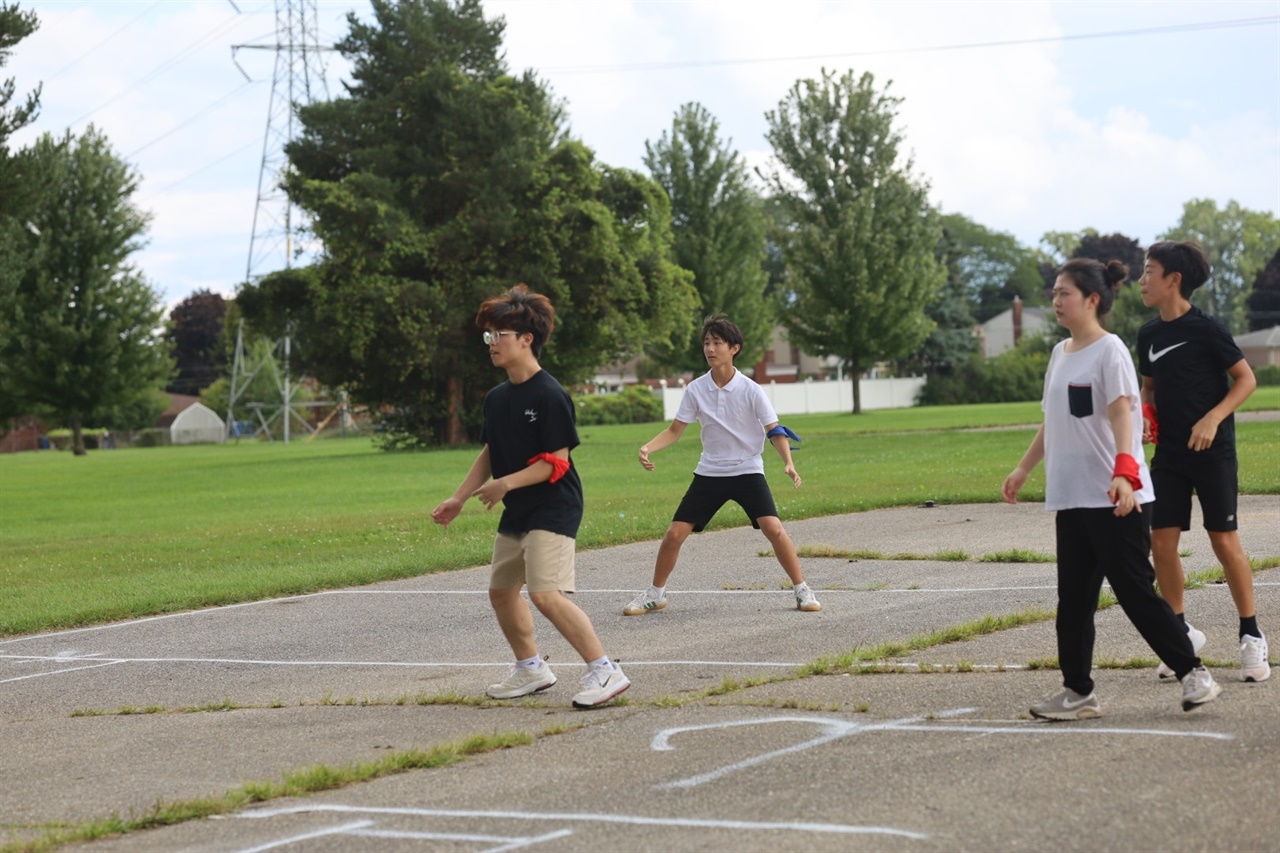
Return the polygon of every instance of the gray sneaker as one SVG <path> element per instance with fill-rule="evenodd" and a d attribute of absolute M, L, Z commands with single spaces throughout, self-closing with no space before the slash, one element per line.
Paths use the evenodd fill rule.
<path fill-rule="evenodd" d="M 1087 696 L 1083 696 L 1065 687 L 1061 692 L 1039 704 L 1032 706 L 1029 712 L 1035 717 L 1048 720 L 1063 721 L 1090 719 L 1102 716 L 1100 704 L 1095 694 L 1091 693 Z"/>
<path fill-rule="evenodd" d="M 514 665 L 508 677 L 501 682 L 490 685 L 485 693 L 491 698 L 498 699 L 508 699 L 517 698 L 548 689 L 556 683 L 557 679 L 545 661 L 539 661 L 538 667 L 530 669 Z"/>
<path fill-rule="evenodd" d="M 623 608 L 623 615 L 638 615 L 661 610 L 666 608 L 668 603 L 665 595 L 657 599 L 650 597 L 649 590 L 640 594 Z"/>
<path fill-rule="evenodd" d="M 1198 655 L 1205 645 L 1207 636 L 1201 631 L 1186 623 L 1187 634 L 1192 644 L 1194 654 Z M 1176 681 L 1176 673 L 1164 663 L 1160 662 L 1156 672 L 1158 678 L 1163 682 L 1171 683 Z"/>
<path fill-rule="evenodd" d="M 1204 666 L 1200 666 L 1183 678 L 1182 682 L 1183 688 L 1182 707 L 1184 711 L 1190 711 L 1198 706 L 1211 701 L 1221 693 L 1221 688 Z"/>

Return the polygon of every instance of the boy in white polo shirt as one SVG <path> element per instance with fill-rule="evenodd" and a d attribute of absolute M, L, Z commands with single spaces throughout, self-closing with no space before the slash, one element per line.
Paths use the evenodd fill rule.
<path fill-rule="evenodd" d="M 792 582 L 798 610 L 816 612 L 822 608 L 804 579 L 794 544 L 782 526 L 765 475 L 762 455 L 766 436 L 782 458 L 786 472 L 797 489 L 802 483 L 793 463 L 788 437 L 795 435 L 778 424 L 775 410 L 761 387 L 735 369 L 734 360 L 744 345 L 741 330 L 722 313 L 705 318 L 702 334 L 704 353 L 711 370 L 689 383 L 672 424 L 639 449 L 639 463 L 647 470 L 655 469 L 649 455 L 676 443 L 691 422 L 700 422 L 703 449 L 690 486 L 680 504 L 658 550 L 651 589 L 641 593 L 622 610 L 625 615 L 639 615 L 666 609 L 665 585 L 677 562 L 681 547 L 691 533 L 700 532 L 720 508 L 731 499 L 740 505 L 751 521 L 768 539 L 783 569 Z"/>

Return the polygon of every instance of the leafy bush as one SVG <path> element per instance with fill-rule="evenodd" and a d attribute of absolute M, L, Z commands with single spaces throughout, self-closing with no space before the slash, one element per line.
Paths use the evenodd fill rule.
<path fill-rule="evenodd" d="M 625 388 L 619 393 L 580 396 L 576 398 L 578 425 L 584 426 L 608 424 L 647 423 L 661 421 L 663 417 L 662 404 L 659 397 L 645 385 L 633 385 Z"/>
<path fill-rule="evenodd" d="M 1048 364 L 1049 352 L 1045 346 L 1020 346 L 993 358 L 973 358 L 955 367 L 949 375 L 930 375 L 920 393 L 918 402 L 922 405 L 937 405 L 1027 401 L 1041 399 L 1044 376 Z"/>
<path fill-rule="evenodd" d="M 1256 369 L 1254 373 L 1259 386 L 1280 386 L 1280 365 L 1269 365 Z"/>

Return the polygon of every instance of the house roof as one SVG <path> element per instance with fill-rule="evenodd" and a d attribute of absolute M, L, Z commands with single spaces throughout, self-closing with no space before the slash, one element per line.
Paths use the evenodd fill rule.
<path fill-rule="evenodd" d="M 153 426 L 163 428 L 170 427 L 177 415 L 191 406 L 199 402 L 199 396 L 177 394 L 169 393 L 170 405 L 154 422 Z"/>
<path fill-rule="evenodd" d="M 1249 347 L 1280 348 L 1280 325 L 1269 328 L 1235 336 L 1234 340 L 1237 346 L 1242 348 Z"/>

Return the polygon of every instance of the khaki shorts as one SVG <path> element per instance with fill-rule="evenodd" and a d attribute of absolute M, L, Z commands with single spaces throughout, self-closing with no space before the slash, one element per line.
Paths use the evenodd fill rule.
<path fill-rule="evenodd" d="M 533 530 L 520 535 L 498 533 L 494 543 L 490 589 L 505 589 L 526 584 L 531 592 L 558 591 L 573 592 L 575 583 L 575 539 L 545 530 Z"/>

